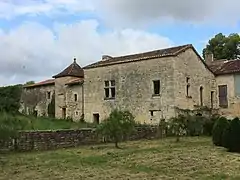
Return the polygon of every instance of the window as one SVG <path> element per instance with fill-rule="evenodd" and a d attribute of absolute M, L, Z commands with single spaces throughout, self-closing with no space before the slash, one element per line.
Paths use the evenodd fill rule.
<path fill-rule="evenodd" d="M 160 95 L 160 80 L 155 80 L 153 81 L 154 95 Z"/>
<path fill-rule="evenodd" d="M 201 85 L 200 90 L 200 106 L 203 106 L 203 87 Z"/>
<path fill-rule="evenodd" d="M 78 98 L 77 99 L 77 94 L 74 94 L 74 101 L 76 102 Z"/>
<path fill-rule="evenodd" d="M 211 108 L 213 108 L 213 103 L 214 91 L 211 91 L 211 98 L 210 96 L 211 100 L 210 98 L 211 102 Z"/>
<path fill-rule="evenodd" d="M 51 97 L 51 92 L 47 92 L 47 98 L 50 99 Z"/>
<path fill-rule="evenodd" d="M 189 95 L 190 83 L 189 82 L 190 78 L 188 76 L 186 79 L 186 85 L 187 83 L 186 88 L 186 96 L 189 97 L 191 97 Z"/>
<path fill-rule="evenodd" d="M 154 115 L 152 109 L 150 112 L 151 116 L 153 116 Z"/>
<path fill-rule="evenodd" d="M 105 81 L 105 88 L 104 86 L 105 94 L 105 98 L 108 99 L 114 99 L 116 95 L 116 93 L 115 80 L 111 80 L 109 81 Z"/>
<path fill-rule="evenodd" d="M 93 121 L 95 124 L 99 124 L 100 122 L 100 116 L 97 112 L 97 114 L 93 114 Z"/>
<path fill-rule="evenodd" d="M 219 96 L 219 106 L 223 108 L 227 108 L 228 106 L 228 101 L 227 92 L 228 94 L 227 89 L 227 85 L 221 85 L 217 87 L 219 88 L 218 89 L 219 93 L 218 92 Z"/>

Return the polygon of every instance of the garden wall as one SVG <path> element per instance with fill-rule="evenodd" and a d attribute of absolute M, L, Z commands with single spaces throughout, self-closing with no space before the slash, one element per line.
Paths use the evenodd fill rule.
<path fill-rule="evenodd" d="M 47 131 L 26 131 L 20 132 L 18 138 L 4 145 L 5 149 L 10 150 L 24 151 L 41 150 L 49 150 L 61 148 L 75 147 L 83 145 L 92 145 L 97 144 L 104 143 L 103 137 L 98 136 L 95 130 L 96 129 L 88 128 L 89 129 L 69 130 Z M 157 127 L 138 127 L 135 132 L 130 135 L 127 139 L 128 140 L 152 139 L 156 138 L 158 133 Z"/>

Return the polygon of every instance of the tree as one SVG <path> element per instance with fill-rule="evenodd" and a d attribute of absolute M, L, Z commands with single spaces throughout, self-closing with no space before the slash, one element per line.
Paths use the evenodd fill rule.
<path fill-rule="evenodd" d="M 220 59 L 239 59 L 240 51 L 239 47 L 240 43 L 240 37 L 237 33 L 233 33 L 228 36 L 223 35 L 222 33 L 219 33 L 209 40 L 207 45 L 206 46 L 203 50 L 203 56 L 205 59 L 205 54 L 207 53 L 211 53 L 213 54 L 215 59 L 219 60 Z"/>
<path fill-rule="evenodd" d="M 124 139 L 124 138 L 132 133 L 135 127 L 135 123 L 134 119 L 135 119 L 133 115 L 128 111 L 121 111 L 116 109 L 114 110 L 113 110 L 107 119 L 106 119 L 101 123 L 97 126 L 97 132 L 101 134 L 106 137 L 108 137 L 114 141 L 116 149 L 117 148 L 119 148 L 118 143 Z"/>
<path fill-rule="evenodd" d="M 213 143 L 217 146 L 223 146 L 223 136 L 224 132 L 227 128 L 229 124 L 228 120 L 224 117 L 220 117 L 215 123 L 213 129 L 212 135 L 212 139 Z"/>
<path fill-rule="evenodd" d="M 179 142 L 180 141 L 180 137 L 182 137 L 187 130 L 187 117 L 186 117 L 182 115 L 177 116 L 179 117 L 174 117 L 169 120 L 169 123 L 170 129 L 176 137 L 176 142 Z"/>
<path fill-rule="evenodd" d="M 0 87 L 0 111 L 8 112 L 13 113 L 17 113 L 19 109 L 20 105 L 20 99 L 22 91 L 22 85 L 13 85 L 15 86 L 10 86 Z"/>
<path fill-rule="evenodd" d="M 29 81 L 24 84 L 26 85 L 30 85 L 35 84 L 35 81 Z"/>

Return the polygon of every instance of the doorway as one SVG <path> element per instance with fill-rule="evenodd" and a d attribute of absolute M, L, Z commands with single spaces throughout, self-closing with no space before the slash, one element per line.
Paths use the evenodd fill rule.
<path fill-rule="evenodd" d="M 66 108 L 62 108 L 62 118 L 65 119 L 66 119 Z"/>
<path fill-rule="evenodd" d="M 99 118 L 100 120 L 100 116 L 97 112 L 96 114 L 93 114 L 93 121 L 95 124 L 99 124 L 100 122 Z"/>

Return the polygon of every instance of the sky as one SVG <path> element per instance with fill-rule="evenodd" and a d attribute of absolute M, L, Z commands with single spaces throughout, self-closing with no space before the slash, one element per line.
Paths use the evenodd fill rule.
<path fill-rule="evenodd" d="M 192 44 L 196 48 L 200 55 L 202 55 L 202 50 L 206 45 L 209 39 L 213 37 L 220 32 L 226 35 L 233 33 L 239 33 L 240 25 L 240 17 L 238 14 L 240 3 L 238 0 L 172 0 L 0 0 L 0 86 L 10 85 L 22 83 L 33 80 L 37 82 L 50 78 L 61 71 L 73 62 L 73 58 L 77 58 L 77 62 L 82 67 L 94 62 L 101 60 L 102 55 L 116 56 L 142 52 L 186 44 Z"/>

